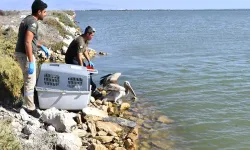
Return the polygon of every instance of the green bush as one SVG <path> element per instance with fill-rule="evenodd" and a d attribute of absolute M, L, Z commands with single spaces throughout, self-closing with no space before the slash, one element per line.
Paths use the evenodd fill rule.
<path fill-rule="evenodd" d="M 13 31 L 10 29 L 8 29 L 4 31 L 0 30 L 0 79 L 0 92 L 3 99 L 9 99 L 8 95 L 9 96 L 13 97 L 18 99 L 21 95 L 21 89 L 23 85 L 23 78 L 22 71 L 19 65 L 14 59 L 13 54 L 14 54 L 17 37 L 17 34 Z"/>
<path fill-rule="evenodd" d="M 11 95 L 15 98 L 19 98 L 21 95 L 21 89 L 23 85 L 23 76 L 22 71 L 18 63 L 12 58 L 8 56 L 1 54 L 0 55 L 0 84 L 1 90 L 5 90 L 11 93 Z M 3 88 L 5 89 L 2 89 Z"/>
<path fill-rule="evenodd" d="M 52 51 L 54 51 L 54 52 L 58 50 L 61 50 L 63 46 L 65 46 L 67 45 L 63 42 L 58 42 L 52 45 L 51 46 Z"/>
<path fill-rule="evenodd" d="M 14 56 L 12 55 L 14 54 L 17 40 L 17 32 L 16 34 L 12 28 L 8 28 L 5 30 L 0 30 L 0 53 L 10 56 Z"/>
<path fill-rule="evenodd" d="M 65 10 L 64 12 L 69 15 L 72 16 L 75 14 L 74 11 L 69 10 Z"/>
<path fill-rule="evenodd" d="M 65 37 L 67 35 L 67 31 L 61 26 L 59 22 L 58 22 L 54 19 L 50 18 L 46 18 L 44 21 L 44 23 L 57 29 L 61 36 Z"/>
<path fill-rule="evenodd" d="M 71 27 L 75 27 L 77 26 L 73 23 L 75 22 L 71 22 L 73 21 L 65 14 L 67 13 L 57 12 L 53 12 L 52 15 L 59 18 L 59 20 L 67 26 Z"/>
<path fill-rule="evenodd" d="M 0 149 L 3 150 L 22 150 L 22 148 L 21 144 L 18 139 L 18 137 L 17 139 L 13 133 L 11 126 L 11 120 L 0 120 Z"/>

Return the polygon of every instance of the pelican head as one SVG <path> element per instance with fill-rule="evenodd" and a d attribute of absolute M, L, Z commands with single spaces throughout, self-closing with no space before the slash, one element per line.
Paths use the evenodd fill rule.
<path fill-rule="evenodd" d="M 131 95 L 132 93 L 135 98 L 136 96 L 136 95 L 131 85 L 128 81 L 125 81 L 124 84 L 125 92 L 127 95 L 130 91 L 131 93 Z"/>

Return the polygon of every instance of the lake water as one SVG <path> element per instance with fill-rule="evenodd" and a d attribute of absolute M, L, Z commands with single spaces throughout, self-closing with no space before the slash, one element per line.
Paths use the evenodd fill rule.
<path fill-rule="evenodd" d="M 168 149 L 191 150 L 246 150 L 250 148 L 250 73 L 250 10 L 225 10 L 217 11 L 212 11 L 78 11 L 76 19 L 83 30 L 88 25 L 95 27 L 97 31 L 94 38 L 90 43 L 90 47 L 98 51 L 108 52 L 108 56 L 98 56 L 93 60 L 95 67 L 99 70 L 99 74 L 94 76 L 94 80 L 98 82 L 100 77 L 109 73 L 118 72 L 123 73 L 118 82 L 130 81 L 139 98 L 137 104 L 133 107 L 139 107 L 138 111 L 147 116 L 153 116 L 156 114 L 163 114 L 176 121 L 172 124 L 168 125 L 162 125 L 156 122 L 148 122 L 153 127 L 149 130 L 142 130 L 140 137 L 141 147 L 148 147 L 148 149 Z M 170 143 L 171 148 L 158 148 L 152 144 L 152 141 L 159 141 L 164 144 Z"/>

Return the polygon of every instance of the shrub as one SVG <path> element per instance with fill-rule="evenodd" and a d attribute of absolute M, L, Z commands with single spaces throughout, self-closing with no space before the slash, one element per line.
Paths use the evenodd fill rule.
<path fill-rule="evenodd" d="M 12 58 L 8 56 L 0 54 L 0 86 L 1 90 L 5 90 L 6 92 L 10 93 L 10 96 L 12 96 L 15 98 L 19 98 L 21 95 L 21 89 L 23 85 L 23 77 L 21 68 L 20 68 L 18 63 Z M 2 94 L 1 97 L 3 96 Z"/>
<path fill-rule="evenodd" d="M 76 27 L 76 26 L 72 20 L 65 14 L 67 13 L 57 12 L 53 12 L 52 15 L 59 18 L 59 20 L 67 26 L 72 27 Z"/>
<path fill-rule="evenodd" d="M 17 11 L 13 10 L 15 11 L 6 11 L 0 10 L 0 16 L 12 16 L 10 15 L 14 16 L 12 15 L 17 15 L 21 12 Z"/>
<path fill-rule="evenodd" d="M 55 28 L 59 31 L 60 35 L 64 37 L 67 35 L 67 31 L 61 26 L 59 22 L 58 22 L 54 19 L 50 18 L 46 18 L 44 21 L 44 23 Z"/>
<path fill-rule="evenodd" d="M 7 100 L 8 103 L 12 103 L 8 100 L 12 97 L 13 97 L 17 99 L 21 96 L 21 89 L 23 85 L 23 77 L 21 69 L 18 63 L 13 59 L 14 57 L 13 56 L 15 49 L 17 34 L 13 31 L 10 29 L 8 29 L 4 31 L 0 30 L 0 80 L 0 90 L 1 96 L 3 101 Z"/>
<path fill-rule="evenodd" d="M 15 50 L 17 39 L 17 32 L 16 34 L 12 28 L 7 28 L 7 29 L 3 31 L 4 30 L 0 30 L 0 53 L 10 56 L 13 56 Z"/>
<path fill-rule="evenodd" d="M 52 51 L 61 50 L 63 46 L 65 46 L 67 45 L 63 42 L 58 42 L 52 45 L 51 46 Z"/>
<path fill-rule="evenodd" d="M 65 10 L 64 12 L 69 15 L 71 16 L 75 15 L 74 11 L 70 10 Z"/>

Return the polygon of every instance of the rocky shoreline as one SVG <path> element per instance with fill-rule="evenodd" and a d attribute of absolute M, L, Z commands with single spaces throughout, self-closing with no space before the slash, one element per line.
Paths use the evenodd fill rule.
<path fill-rule="evenodd" d="M 148 116 L 143 116 L 138 109 L 140 107 L 138 104 L 130 106 L 130 103 L 123 103 L 119 106 L 109 102 L 104 102 L 98 99 L 91 98 L 91 102 L 88 108 L 81 111 L 71 112 L 54 108 L 39 111 L 42 117 L 37 119 L 27 114 L 24 109 L 13 109 L 12 105 L 18 102 L 21 97 L 22 78 L 20 69 L 13 57 L 18 28 L 21 21 L 25 16 L 31 13 L 28 11 L 14 11 L 2 13 L 0 12 L 0 93 L 1 97 L 0 104 L 0 139 L 5 139 L 0 141 L 0 149 L 13 150 L 25 149 L 44 150 L 97 150 L 134 150 L 138 149 L 138 143 L 142 145 L 139 149 L 143 150 L 155 148 L 158 149 L 169 149 L 168 145 L 157 142 L 145 142 L 150 136 L 139 136 L 139 132 L 150 134 L 155 131 L 153 129 L 154 122 L 165 125 L 174 122 L 165 116 L 158 116 L 152 119 Z M 68 45 L 77 35 L 81 34 L 81 30 L 74 20 L 75 12 L 71 11 L 49 11 L 47 16 L 43 22 L 39 22 L 39 33 L 42 43 L 50 49 L 50 58 L 46 59 L 45 54 L 40 50 L 37 52 L 36 57 L 38 61 L 38 67 L 45 62 L 63 62 Z M 97 52 L 89 47 L 89 52 L 91 57 L 98 55 L 108 55 L 104 52 Z M 104 96 L 105 91 L 100 90 Z M 139 143 L 138 138 L 142 140 Z M 151 134 L 154 136 L 159 134 Z"/>
<path fill-rule="evenodd" d="M 104 149 L 117 150 L 128 149 L 130 150 L 137 149 L 135 144 L 138 137 L 138 127 L 135 127 L 136 123 L 120 118 L 131 105 L 127 103 L 123 103 L 121 106 L 117 106 L 109 102 L 104 103 L 100 100 L 96 100 L 92 97 L 88 110 L 76 112 L 69 112 L 65 110 L 59 110 L 55 108 L 44 110 L 39 110 L 41 118 L 37 119 L 27 114 L 24 109 L 16 110 L 9 105 L 0 105 L 0 121 L 2 126 L 6 126 L 9 128 L 2 128 L 1 126 L 0 132 L 4 139 L 5 132 L 10 132 L 13 136 L 11 141 L 7 141 L 9 137 L 6 137 L 6 142 L 0 142 L 0 147 L 3 149 L 36 149 L 47 150 L 52 149 L 75 150 L 82 150 L 86 149 L 91 150 L 106 150 Z M 80 28 L 74 23 L 74 11 L 72 15 L 63 11 L 50 11 L 43 22 L 39 22 L 39 33 L 43 44 L 50 48 L 50 58 L 46 59 L 45 55 L 42 51 L 38 51 L 36 56 L 39 63 L 50 62 L 59 62 L 64 61 L 64 55 L 71 41 L 81 33 Z M 0 24 L 4 41 L 8 41 L 10 37 L 16 39 L 19 24 L 24 17 L 31 13 L 28 11 L 22 11 L 20 12 L 9 12 L 5 15 L 0 16 Z M 15 42 L 13 42 L 9 53 L 5 53 L 6 47 L 3 47 L 1 55 L 5 55 L 13 59 L 14 47 Z M 4 88 L 9 92 L 11 96 L 18 97 L 18 93 L 14 95 L 10 89 L 4 85 L 0 88 Z M 90 48 L 89 51 L 91 57 L 93 57 L 97 54 L 96 51 Z M 105 55 L 106 53 L 100 51 L 99 55 Z M 133 124 L 133 126 L 129 125 L 128 123 Z M 1 71 L 5 72 L 6 70 Z"/>

